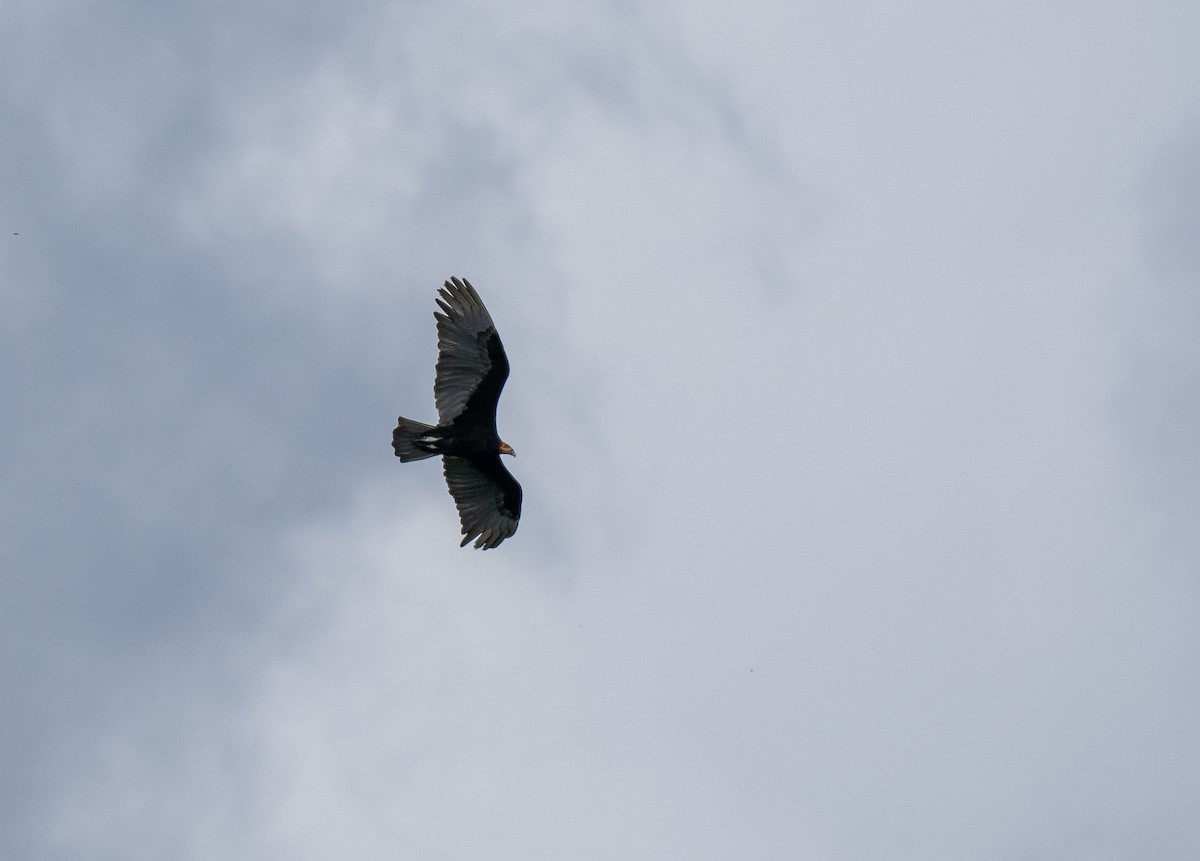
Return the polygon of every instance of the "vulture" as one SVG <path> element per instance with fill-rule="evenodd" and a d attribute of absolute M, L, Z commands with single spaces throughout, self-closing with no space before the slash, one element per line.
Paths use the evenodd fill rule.
<path fill-rule="evenodd" d="M 402 463 L 442 455 L 444 476 L 459 513 L 463 537 L 460 547 L 474 540 L 474 548 L 493 549 L 517 530 L 522 500 L 522 489 L 500 460 L 500 454 L 515 455 L 513 448 L 499 438 L 496 426 L 497 403 L 510 369 L 501 340 L 487 310 L 470 281 L 453 277 L 440 288 L 437 303 L 443 313 L 436 312 L 439 356 L 436 363 L 434 391 L 439 423 L 433 426 L 399 416 L 391 444 Z"/>

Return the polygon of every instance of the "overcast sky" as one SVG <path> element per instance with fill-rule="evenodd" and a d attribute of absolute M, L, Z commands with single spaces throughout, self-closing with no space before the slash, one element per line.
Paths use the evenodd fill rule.
<path fill-rule="evenodd" d="M 320 2 L 2 2 L 0 33 L 0 857 L 18 859 L 997 859 L 1184 859 L 1200 857 L 1200 45 L 1200 8 L 1193 2 L 642 3 Z M 400 465 L 389 446 L 396 415 L 433 419 L 434 291 L 450 274 L 471 278 L 499 326 L 513 369 L 498 418 L 526 497 L 520 532 L 493 552 L 458 549 L 459 521 L 435 462 Z"/>

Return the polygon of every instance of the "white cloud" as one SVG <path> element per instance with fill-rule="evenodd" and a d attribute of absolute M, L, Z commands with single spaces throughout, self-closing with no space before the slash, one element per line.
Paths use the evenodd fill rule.
<path fill-rule="evenodd" d="M 442 9 L 395 5 L 332 39 L 321 63 L 242 94 L 177 208 L 193 254 L 231 246 L 230 278 L 267 282 L 254 307 L 296 302 L 369 387 L 423 392 L 432 366 L 431 293 L 443 276 L 473 276 L 505 335 L 514 370 L 500 414 L 528 500 L 520 533 L 494 553 L 459 551 L 453 508 L 433 464 L 397 466 L 381 443 L 380 474 L 356 480 L 343 501 L 263 538 L 279 606 L 206 654 L 228 667 L 146 700 L 140 718 L 107 724 L 105 748 L 54 806 L 58 846 L 69 853 L 208 857 L 776 857 L 881 858 L 1180 856 L 1199 839 L 1188 816 L 1196 798 L 1193 588 L 1157 567 L 1156 507 L 1129 493 L 1128 464 L 1139 455 L 1111 414 L 1127 359 L 1110 308 L 1139 251 L 1128 187 L 1191 97 L 1177 73 L 1196 64 L 1163 5 L 1152 16 L 924 7 L 890 15 L 871 6 L 744 10 L 734 21 L 696 4 L 659 18 L 638 6 L 591 6 L 582 19 L 536 4 L 498 14 L 482 3 Z"/>

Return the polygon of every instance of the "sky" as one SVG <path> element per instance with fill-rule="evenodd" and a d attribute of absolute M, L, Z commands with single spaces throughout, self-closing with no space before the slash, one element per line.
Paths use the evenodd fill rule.
<path fill-rule="evenodd" d="M 1182 859 L 1200 856 L 1200 54 L 1200 11 L 1192 2 L 914 3 L 513 2 L 3 2 L 0 6 L 0 683 L 0 857 L 50 859 L 996 859 Z M 493 552 L 458 548 L 458 520 L 435 462 L 399 465 L 389 444 L 397 415 L 432 420 L 435 289 L 452 274 L 470 278 L 491 310 L 513 367 L 498 418 L 526 497 L 520 531 Z"/>

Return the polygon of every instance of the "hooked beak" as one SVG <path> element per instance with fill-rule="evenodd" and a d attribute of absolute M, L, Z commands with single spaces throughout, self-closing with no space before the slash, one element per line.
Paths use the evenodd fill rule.
<path fill-rule="evenodd" d="M 513 448 L 506 443 L 502 441 L 499 445 L 499 452 L 502 454 L 506 454 L 516 457 L 515 452 Z"/>

